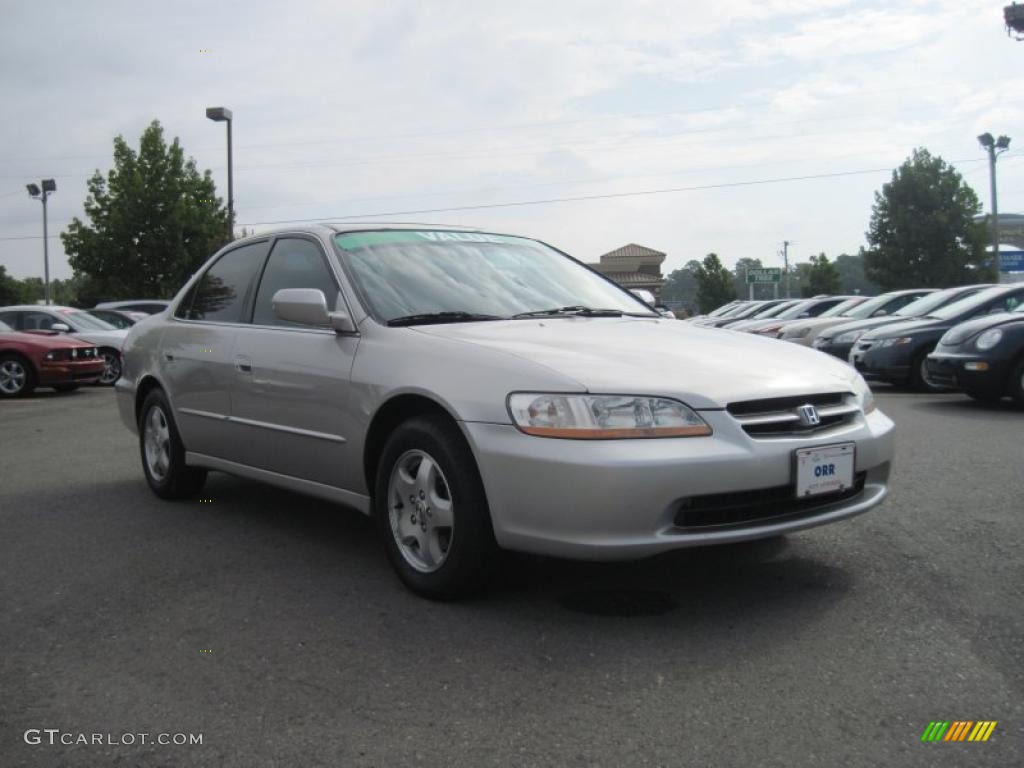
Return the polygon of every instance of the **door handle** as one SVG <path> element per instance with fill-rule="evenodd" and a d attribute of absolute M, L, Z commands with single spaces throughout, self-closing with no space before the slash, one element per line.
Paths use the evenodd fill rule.
<path fill-rule="evenodd" d="M 235 366 L 237 370 L 243 373 L 252 374 L 252 362 L 248 357 L 242 356 L 235 356 Z"/>

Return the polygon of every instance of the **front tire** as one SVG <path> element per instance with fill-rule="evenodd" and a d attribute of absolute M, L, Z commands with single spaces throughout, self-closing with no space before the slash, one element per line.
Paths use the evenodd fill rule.
<path fill-rule="evenodd" d="M 13 354 L 0 356 L 0 398 L 12 398 L 29 396 L 36 386 L 35 372 L 30 363 L 19 355 Z"/>
<path fill-rule="evenodd" d="M 138 427 L 141 459 L 147 483 L 156 495 L 165 499 L 181 499 L 190 497 L 199 492 L 204 484 L 207 476 L 207 470 L 188 466 L 185 462 L 185 450 L 172 415 L 168 401 L 162 390 L 155 389 L 147 395 L 140 411 Z"/>
<path fill-rule="evenodd" d="M 442 600 L 454 599 L 478 591 L 487 584 L 492 574 L 498 553 L 483 485 L 470 449 L 458 428 L 448 417 L 437 414 L 426 414 L 406 421 L 391 434 L 384 447 L 375 478 L 374 510 L 377 524 L 388 558 L 402 582 L 411 590 L 424 597 Z"/>
<path fill-rule="evenodd" d="M 1019 407 L 1024 408 L 1024 358 L 1022 358 L 1015 367 L 1010 379 L 1008 390 L 1015 403 Z"/>
<path fill-rule="evenodd" d="M 120 378 L 122 368 L 121 357 L 117 350 L 106 348 L 102 348 L 99 353 L 104 362 L 104 368 L 102 373 L 98 382 L 100 386 L 112 386 Z"/>
<path fill-rule="evenodd" d="M 943 391 L 942 388 L 932 385 L 927 378 L 927 358 L 933 349 L 925 349 L 918 353 L 914 358 L 912 363 L 909 384 L 915 391 L 930 393 L 935 393 Z"/>

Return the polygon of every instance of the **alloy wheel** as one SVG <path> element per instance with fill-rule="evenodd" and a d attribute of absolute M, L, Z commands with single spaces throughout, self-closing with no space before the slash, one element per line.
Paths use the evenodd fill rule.
<path fill-rule="evenodd" d="M 119 355 L 116 352 L 106 351 L 101 352 L 104 363 L 104 368 L 100 378 L 100 384 L 107 385 L 113 384 L 120 376 L 121 372 L 121 364 Z"/>
<path fill-rule="evenodd" d="M 144 424 L 144 448 L 147 467 L 153 478 L 158 482 L 162 482 L 167 475 L 170 465 L 170 456 L 171 444 L 169 427 L 166 416 L 159 406 L 153 405 L 147 414 Z"/>
<path fill-rule="evenodd" d="M 423 450 L 413 449 L 402 454 L 393 466 L 388 485 L 387 507 L 392 534 L 404 559 L 415 569 L 424 573 L 436 572 L 446 561 L 451 546 L 454 522 L 453 505 L 449 486 L 437 462 Z"/>
<path fill-rule="evenodd" d="M 24 388 L 27 378 L 27 373 L 24 366 L 19 360 L 9 359 L 0 362 L 0 391 L 7 395 L 16 395 Z"/>

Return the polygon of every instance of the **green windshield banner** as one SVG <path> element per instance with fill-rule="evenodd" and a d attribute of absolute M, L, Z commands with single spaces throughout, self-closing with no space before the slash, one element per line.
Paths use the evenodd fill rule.
<path fill-rule="evenodd" d="M 378 231 L 343 233 L 335 236 L 335 241 L 341 249 L 349 250 L 376 245 L 404 243 L 484 243 L 518 245 L 525 245 L 531 243 L 528 239 L 516 237 L 475 232 L 398 230 L 382 230 Z"/>

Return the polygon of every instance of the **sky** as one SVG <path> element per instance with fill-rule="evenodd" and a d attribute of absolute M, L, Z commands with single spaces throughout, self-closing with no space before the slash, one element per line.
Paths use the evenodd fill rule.
<path fill-rule="evenodd" d="M 665 273 L 713 251 L 729 266 L 743 256 L 780 266 L 782 242 L 789 241 L 791 259 L 856 252 L 863 244 L 874 194 L 917 145 L 954 163 L 988 208 L 988 168 L 975 136 L 986 131 L 1020 138 L 998 162 L 1000 212 L 1024 212 L 1024 44 L 1006 36 L 1001 1 L 692 0 L 669 2 L 374 0 L 203 2 L 0 2 L 0 104 L 0 262 L 16 278 L 43 274 L 42 206 L 28 197 L 24 184 L 53 176 L 59 189 L 49 202 L 51 277 L 71 276 L 58 232 L 83 211 L 88 176 L 111 167 L 113 137 L 123 135 L 134 147 L 148 123 L 157 118 L 227 195 L 224 125 L 205 119 L 205 107 L 224 105 L 234 112 L 234 184 L 237 223 L 259 231 L 278 221 L 341 218 L 457 224 L 540 238 L 586 261 L 630 242 L 665 251 Z"/>

